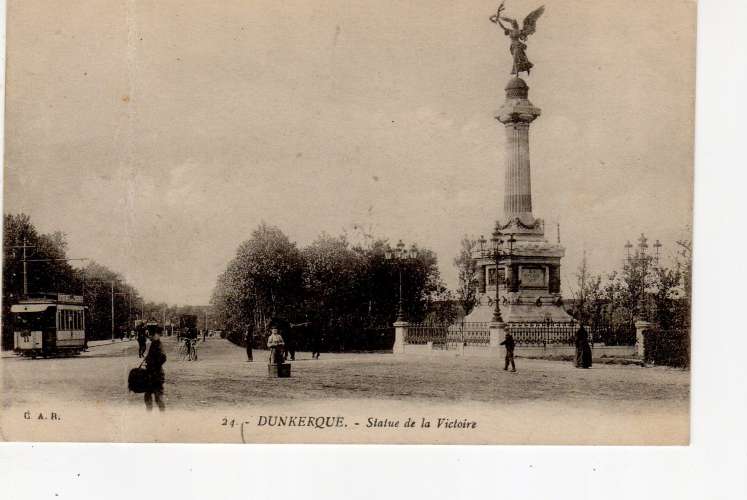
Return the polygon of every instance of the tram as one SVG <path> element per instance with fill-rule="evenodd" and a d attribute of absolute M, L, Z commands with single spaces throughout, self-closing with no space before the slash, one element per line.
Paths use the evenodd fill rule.
<path fill-rule="evenodd" d="M 14 350 L 17 354 L 35 358 L 39 356 L 46 357 L 67 354 L 78 354 L 86 349 L 85 320 L 85 308 L 82 296 L 63 294 L 45 294 L 24 299 L 11 306 L 12 321 L 14 336 Z"/>

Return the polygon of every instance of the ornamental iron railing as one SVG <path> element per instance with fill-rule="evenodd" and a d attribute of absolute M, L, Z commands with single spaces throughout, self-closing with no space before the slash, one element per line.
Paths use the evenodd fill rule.
<path fill-rule="evenodd" d="M 461 345 L 467 347 L 488 347 L 490 342 L 489 322 L 459 322 L 450 325 L 413 323 L 407 326 L 405 337 L 405 344 L 420 345 L 432 343 L 434 349 L 456 349 Z M 512 334 L 517 346 L 575 346 L 577 329 L 579 329 L 579 323 L 575 321 L 564 322 L 539 321 L 535 322 L 519 322 L 505 323 L 506 331 Z M 598 324 L 600 325 L 585 326 L 590 344 L 619 345 L 635 345 L 635 327 L 631 325 L 622 325 Z"/>
<path fill-rule="evenodd" d="M 413 345 L 421 345 L 429 343 L 438 344 L 446 343 L 448 332 L 448 325 L 432 324 L 412 323 L 407 326 L 405 337 L 405 343 Z"/>
<path fill-rule="evenodd" d="M 506 329 L 513 337 L 517 346 L 534 346 L 563 345 L 574 346 L 576 333 L 579 324 L 574 321 L 565 322 L 537 321 L 539 322 L 529 322 L 507 323 Z M 592 342 L 593 335 L 589 332 L 589 341 Z"/>
<path fill-rule="evenodd" d="M 489 345 L 489 323 L 485 322 L 461 322 L 449 325 L 441 324 L 412 324 L 408 325 L 404 343 L 418 345 L 432 343 L 434 349 L 456 349 L 460 345 L 481 347 Z"/>

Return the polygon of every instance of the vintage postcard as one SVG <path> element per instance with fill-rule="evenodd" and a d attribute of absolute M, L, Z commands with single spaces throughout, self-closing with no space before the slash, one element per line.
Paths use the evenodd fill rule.
<path fill-rule="evenodd" d="M 691 270 L 696 2 L 687 0 L 454 0 L 403 1 L 298 0 L 74 1 L 8 0 L 7 18 L 0 438 L 5 441 L 688 445 L 690 433 Z"/>

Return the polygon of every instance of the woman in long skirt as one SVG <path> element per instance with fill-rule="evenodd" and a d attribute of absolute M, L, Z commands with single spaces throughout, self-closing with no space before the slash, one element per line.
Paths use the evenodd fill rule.
<path fill-rule="evenodd" d="M 576 333 L 575 345 L 576 343 L 576 353 L 575 366 L 578 368 L 590 368 L 592 364 L 592 357 L 591 348 L 588 339 L 588 335 L 582 324 Z"/>

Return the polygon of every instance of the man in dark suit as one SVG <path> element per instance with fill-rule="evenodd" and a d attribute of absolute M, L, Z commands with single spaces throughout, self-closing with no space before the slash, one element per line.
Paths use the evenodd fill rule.
<path fill-rule="evenodd" d="M 504 370 L 508 370 L 509 363 L 512 368 L 511 372 L 516 372 L 516 369 L 514 359 L 514 355 L 515 341 L 511 333 L 507 331 L 504 341 L 499 344 L 504 345 L 506 350 Z"/>
<path fill-rule="evenodd" d="M 163 351 L 159 332 L 155 331 L 152 335 L 150 347 L 145 358 L 145 366 L 147 373 L 149 386 L 144 395 L 145 406 L 148 411 L 153 410 L 153 400 L 154 396 L 157 405 L 160 411 L 165 411 L 165 405 L 163 399 L 163 386 L 165 377 L 163 369 L 163 365 L 166 361 L 166 356 Z"/>
<path fill-rule="evenodd" d="M 144 356 L 146 349 L 146 329 L 145 324 L 141 323 L 136 326 L 137 340 L 139 348 L 138 353 L 140 359 Z"/>

